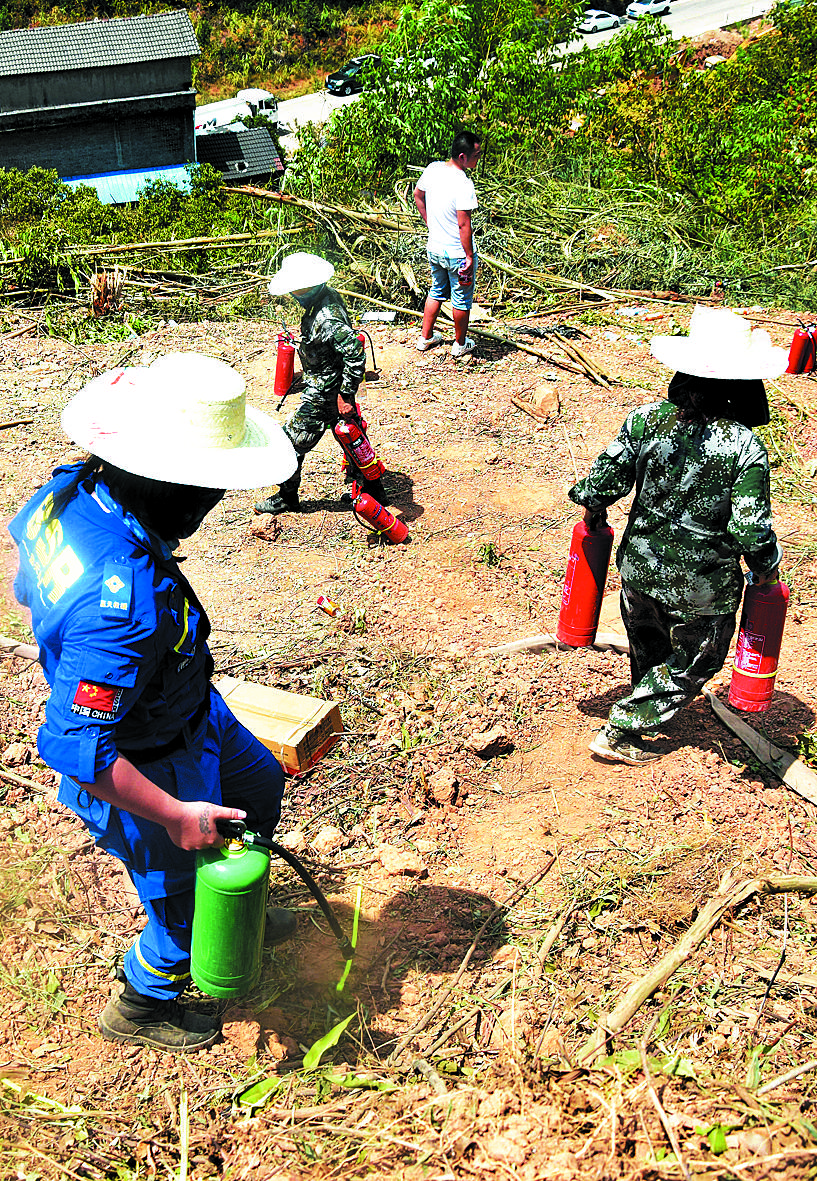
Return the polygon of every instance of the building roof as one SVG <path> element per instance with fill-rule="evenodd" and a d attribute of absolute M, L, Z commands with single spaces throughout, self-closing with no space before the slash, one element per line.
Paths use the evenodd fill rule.
<path fill-rule="evenodd" d="M 10 76 L 125 65 L 142 62 L 199 55 L 200 49 L 187 11 L 179 11 L 117 19 L 88 21 L 80 23 L 0 31 L 0 76 Z"/>
<path fill-rule="evenodd" d="M 269 132 L 264 127 L 236 130 L 226 130 L 197 134 L 195 140 L 198 163 L 208 163 L 220 170 L 226 179 L 248 179 L 258 176 L 269 176 L 282 173 L 284 168 Z"/>
<path fill-rule="evenodd" d="M 189 166 L 180 165 L 150 169 L 125 171 L 69 178 L 65 178 L 65 183 L 75 190 L 80 186 L 94 187 L 102 204 L 123 204 L 137 201 L 147 182 L 163 180 L 171 183 L 184 192 L 190 192 L 190 181 Z"/>

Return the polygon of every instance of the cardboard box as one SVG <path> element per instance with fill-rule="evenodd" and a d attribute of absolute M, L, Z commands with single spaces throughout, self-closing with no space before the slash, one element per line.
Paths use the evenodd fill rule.
<path fill-rule="evenodd" d="M 343 729 L 338 703 L 297 694 L 230 677 L 225 676 L 213 682 L 237 718 L 275 755 L 289 774 L 301 773 L 312 767 L 337 741 Z"/>

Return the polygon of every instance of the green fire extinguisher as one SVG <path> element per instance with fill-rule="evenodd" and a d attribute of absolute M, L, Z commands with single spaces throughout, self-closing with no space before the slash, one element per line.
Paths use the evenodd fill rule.
<path fill-rule="evenodd" d="M 194 913 L 192 933 L 191 972 L 195 984 L 206 994 L 218 998 L 233 998 L 251 991 L 260 978 L 271 852 L 288 863 L 304 881 L 316 899 L 339 943 L 344 958 L 351 959 L 355 951 L 344 934 L 330 905 L 315 881 L 297 857 L 278 843 L 248 831 L 243 821 L 217 820 L 217 831 L 227 839 L 223 846 L 200 851 L 197 856 Z"/>

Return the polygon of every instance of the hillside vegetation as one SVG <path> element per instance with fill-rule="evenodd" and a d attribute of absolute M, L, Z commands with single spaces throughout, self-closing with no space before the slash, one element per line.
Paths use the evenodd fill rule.
<path fill-rule="evenodd" d="M 409 198 L 417 168 L 446 153 L 454 132 L 463 125 L 477 129 L 485 144 L 478 179 L 481 201 L 478 228 L 482 251 L 602 287 L 667 289 L 690 297 L 708 293 L 720 279 L 731 302 L 772 301 L 799 309 L 814 302 L 811 261 L 817 254 L 817 205 L 814 198 L 817 112 L 817 3 L 777 5 L 769 21 L 743 30 L 743 39 L 729 58 L 712 70 L 702 69 L 694 46 L 675 42 L 659 20 L 642 19 L 599 47 L 560 57 L 559 42 L 569 36 L 578 16 L 577 0 L 553 0 L 545 20 L 529 0 L 429 0 L 403 9 L 377 46 L 383 63 L 371 70 L 361 101 L 337 111 L 327 127 L 301 131 L 301 147 L 285 178 L 286 193 L 335 206 L 402 210 L 401 231 L 390 240 L 389 257 L 376 265 L 356 226 L 315 208 L 312 216 L 223 188 L 215 171 L 196 167 L 190 196 L 164 183 L 150 185 L 140 203 L 130 208 L 102 207 L 91 190 L 70 191 L 54 174 L 0 172 L 0 228 L 5 242 L 2 275 L 16 302 L 84 288 L 89 274 L 82 247 L 196 238 L 201 241 L 176 255 L 144 248 L 127 261 L 202 276 L 241 266 L 260 276 L 287 250 L 300 246 L 326 252 L 346 273 L 346 284 L 416 308 L 423 297 L 411 269 L 423 263 L 422 229 Z M 386 9 L 365 5 L 306 12 L 306 0 L 286 5 L 261 3 L 243 12 L 193 13 L 205 52 L 198 71 L 231 83 L 271 82 L 279 51 L 293 64 L 328 53 L 320 30 L 343 27 L 331 44 L 359 48 L 381 25 Z M 234 301 L 219 299 L 221 314 L 254 312 L 245 285 Z M 174 319 L 196 318 L 204 306 L 194 295 L 172 304 Z M 242 76 L 223 71 L 224 55 L 247 40 Z M 512 294 L 509 306 L 528 307 L 531 291 Z M 22 3 L 11 14 L 16 21 L 32 16 Z M 221 238 L 238 233 L 251 235 L 235 245 Z M 157 298 L 148 310 L 169 312 L 165 301 Z M 83 14 L 52 10 L 61 18 Z M 205 239 L 219 237 L 216 252 Z"/>
<path fill-rule="evenodd" d="M 230 3 L 170 4 L 161 0 L 67 0 L 46 9 L 32 0 L 8 0 L 0 6 L 0 29 L 5 29 L 132 16 L 186 7 L 203 52 L 194 63 L 194 83 L 205 98 L 218 98 L 250 85 L 263 86 L 286 94 L 308 91 L 322 84 L 324 75 L 352 55 L 375 44 L 382 36 L 384 28 L 393 23 L 400 8 L 393 0 L 341 0 L 337 3 L 320 3 L 316 0 L 262 0 L 258 4 L 239 0 Z"/>

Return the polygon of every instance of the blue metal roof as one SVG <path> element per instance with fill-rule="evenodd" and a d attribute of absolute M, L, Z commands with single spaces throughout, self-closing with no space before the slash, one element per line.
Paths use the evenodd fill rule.
<path fill-rule="evenodd" d="M 186 164 L 152 169 L 134 170 L 87 176 L 64 178 L 64 183 L 75 189 L 82 185 L 94 187 L 102 204 L 122 204 L 137 201 L 147 182 L 159 180 L 168 181 L 184 192 L 190 192 L 190 175 Z"/>
<path fill-rule="evenodd" d="M 179 11 L 58 25 L 0 31 L 0 76 L 12 76 L 123 65 L 198 55 L 200 50 L 188 13 Z"/>

